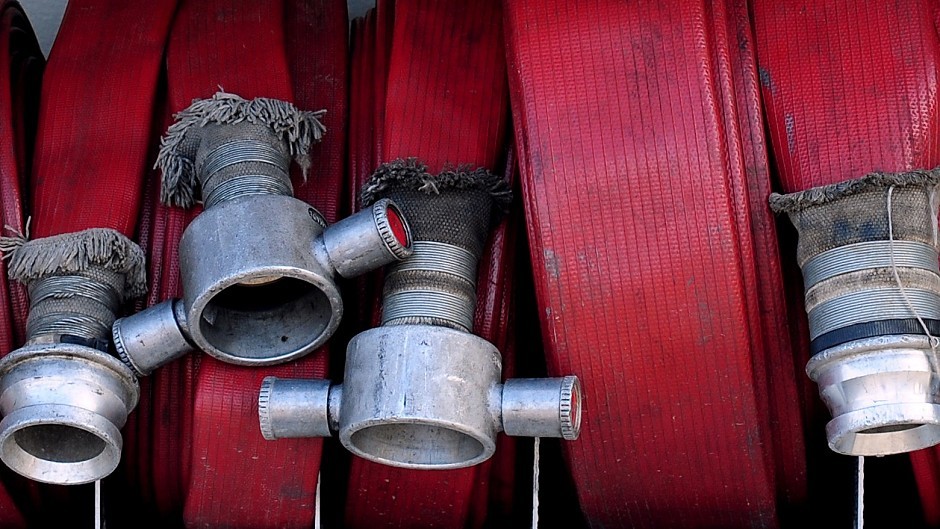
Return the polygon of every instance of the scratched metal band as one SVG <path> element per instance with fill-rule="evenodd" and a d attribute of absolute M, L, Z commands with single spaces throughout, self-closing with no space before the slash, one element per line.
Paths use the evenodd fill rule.
<path fill-rule="evenodd" d="M 384 299 L 382 325 L 405 324 L 435 319 L 448 321 L 460 326 L 469 332 L 473 327 L 474 305 L 463 298 L 446 292 L 429 290 L 406 290 L 387 295 Z"/>
<path fill-rule="evenodd" d="M 851 325 L 878 320 L 913 318 L 911 307 L 915 310 L 917 315 L 925 319 L 940 319 L 940 295 L 934 292 L 910 288 L 905 288 L 910 307 L 898 287 L 865 290 L 854 292 L 828 300 L 814 307 L 808 314 L 811 339 L 814 339 L 830 331 Z"/>
<path fill-rule="evenodd" d="M 453 245 L 432 241 L 413 241 L 414 252 L 410 257 L 395 265 L 389 273 L 389 275 L 399 272 L 412 271 L 430 271 L 446 273 L 459 277 L 472 285 L 476 285 L 476 276 L 477 258 L 466 249 Z"/>
<path fill-rule="evenodd" d="M 29 288 L 31 304 L 27 320 L 26 332 L 29 339 L 44 335 L 71 335 L 91 339 L 109 336 L 111 325 L 120 306 L 120 297 L 113 287 L 84 276 L 51 276 L 33 282 Z"/>
<path fill-rule="evenodd" d="M 940 276 L 940 264 L 937 251 L 933 246 L 915 241 L 898 241 L 876 240 L 842 246 L 823 252 L 811 258 L 803 265 L 802 270 L 806 290 L 816 284 L 836 276 L 871 268 L 890 268 L 892 264 L 891 254 L 893 250 L 894 265 L 899 268 L 917 268 L 932 271 Z"/>
<path fill-rule="evenodd" d="M 220 203 L 240 197 L 250 195 L 276 195 L 293 196 L 293 190 L 290 181 L 276 176 L 256 174 L 242 175 L 232 177 L 212 188 L 204 199 L 204 206 L 208 208 Z"/>
<path fill-rule="evenodd" d="M 241 163 L 261 163 L 271 165 L 278 171 L 286 176 L 290 161 L 289 157 L 274 147 L 267 143 L 249 139 L 241 139 L 228 142 L 220 145 L 206 155 L 200 172 L 203 183 L 208 184 L 215 175 L 224 168 Z"/>

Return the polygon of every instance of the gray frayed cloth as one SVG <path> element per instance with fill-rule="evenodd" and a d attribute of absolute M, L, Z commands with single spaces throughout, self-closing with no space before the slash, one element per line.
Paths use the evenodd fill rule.
<path fill-rule="evenodd" d="M 829 185 L 816 187 L 803 191 L 787 194 L 772 193 L 769 199 L 771 209 L 776 213 L 792 213 L 813 206 L 826 204 L 845 197 L 868 191 L 892 187 L 930 187 L 940 185 L 940 168 L 935 168 L 931 170 L 916 170 L 908 172 L 896 173 L 873 172 L 860 178 Z"/>
<path fill-rule="evenodd" d="M 197 176 L 195 172 L 195 157 L 199 142 L 192 139 L 193 131 L 211 124 L 234 124 L 244 122 L 268 127 L 278 136 L 287 142 L 290 154 L 303 170 L 305 178 L 310 165 L 309 150 L 311 145 L 321 139 L 326 129 L 319 120 L 327 111 L 303 111 L 285 101 L 269 98 L 258 98 L 247 100 L 237 95 L 219 91 L 211 99 L 195 99 L 189 107 L 175 115 L 176 122 L 170 126 L 162 139 L 156 162 L 163 175 L 162 182 L 161 199 L 165 204 L 183 207 L 191 207 L 196 204 L 198 189 Z"/>
<path fill-rule="evenodd" d="M 436 194 L 445 189 L 474 190 L 483 190 L 489 194 L 500 211 L 507 211 L 512 199 L 512 191 L 507 181 L 483 168 L 473 168 L 466 166 L 447 168 L 437 175 L 431 175 L 427 170 L 427 166 L 414 158 L 407 158 L 383 164 L 378 167 L 361 191 L 361 198 L 364 205 L 370 205 L 380 198 L 383 192 L 391 188 L 403 188 L 414 189 L 431 194 Z"/>
<path fill-rule="evenodd" d="M 0 237 L 0 245 L 4 252 L 3 258 L 9 260 L 8 274 L 11 279 L 26 284 L 45 277 L 63 275 L 78 275 L 99 269 L 122 275 L 124 279 L 123 300 L 133 299 L 144 295 L 147 291 L 145 261 L 144 253 L 138 245 L 116 230 L 105 228 L 94 228 L 86 230 L 30 240 L 20 237 Z"/>

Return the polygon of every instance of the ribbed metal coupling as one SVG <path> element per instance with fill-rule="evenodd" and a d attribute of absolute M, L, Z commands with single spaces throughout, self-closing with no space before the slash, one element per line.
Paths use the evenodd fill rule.
<path fill-rule="evenodd" d="M 280 142 L 263 140 L 248 136 L 222 142 L 212 147 L 200 158 L 199 175 L 205 208 L 211 208 L 223 202 L 246 196 L 268 194 L 273 195 L 294 196 L 289 174 L 290 158 L 289 154 Z"/>
<path fill-rule="evenodd" d="M 855 340 L 826 350 L 812 357 L 806 368 L 807 375 L 818 384 L 821 397 L 834 418 L 827 424 L 826 431 L 830 448 L 839 453 L 856 456 L 897 454 L 921 449 L 940 443 L 940 408 L 931 356 L 935 355 L 928 337 L 915 335 L 888 335 Z"/>
<path fill-rule="evenodd" d="M 581 424 L 581 390 L 577 376 L 537 379 L 512 379 L 500 384 L 501 362 L 498 349 L 480 337 L 445 327 L 420 325 L 378 327 L 357 335 L 349 344 L 344 385 L 331 385 L 325 380 L 287 380 L 268 377 L 263 384 L 258 402 L 261 430 L 266 439 L 325 436 L 337 431 L 344 446 L 356 455 L 386 465 L 418 469 L 449 469 L 475 465 L 493 456 L 499 430 L 515 436 L 557 437 L 572 441 L 579 436 Z"/>
<path fill-rule="evenodd" d="M 917 171 L 903 174 L 874 173 L 860 179 L 772 198 L 772 207 L 788 214 L 799 231 L 797 255 L 803 274 L 812 354 L 805 371 L 818 384 L 821 397 L 833 415 L 826 428 L 829 446 L 838 453 L 856 456 L 888 455 L 921 449 L 940 443 L 940 370 L 937 335 L 940 326 L 940 269 L 937 245 L 937 175 Z"/>
<path fill-rule="evenodd" d="M 120 354 L 138 373 L 145 374 L 196 347 L 225 362 L 243 365 L 270 365 L 288 361 L 307 355 L 325 342 L 338 327 L 344 307 L 335 276 L 353 277 L 411 255 L 411 237 L 408 222 L 394 203 L 386 199 L 329 227 L 321 214 L 306 203 L 288 196 L 267 194 L 223 202 L 197 216 L 184 233 L 179 246 L 183 299 L 167 302 L 116 322 L 112 332 Z"/>
<path fill-rule="evenodd" d="M 915 313 L 923 319 L 940 319 L 940 269 L 937 250 L 934 246 L 916 241 L 898 241 L 876 240 L 855 243 L 836 247 L 813 256 L 803 264 L 803 272 L 811 339 L 815 339 L 830 332 L 857 324 L 881 320 L 912 318 Z"/>
<path fill-rule="evenodd" d="M 0 457 L 6 465 L 21 475 L 40 482 L 67 485 L 88 483 L 108 476 L 119 464 L 122 447 L 121 428 L 138 401 L 139 391 L 134 374 L 118 360 L 96 349 L 80 345 L 59 343 L 24 346 L 0 360 L 0 412 L 4 417 L 0 424 Z"/>
<path fill-rule="evenodd" d="M 415 241 L 413 256 L 390 267 L 386 276 L 387 284 L 402 283 L 403 288 L 389 288 L 383 300 L 382 325 L 422 323 L 433 323 L 446 325 L 469 332 L 472 328 L 475 304 L 478 256 L 459 246 L 435 241 Z"/>

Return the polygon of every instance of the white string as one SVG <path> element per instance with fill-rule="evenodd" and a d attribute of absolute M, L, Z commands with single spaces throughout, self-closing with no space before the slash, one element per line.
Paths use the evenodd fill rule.
<path fill-rule="evenodd" d="M 320 511 L 321 503 L 320 491 L 321 483 L 321 474 L 318 472 L 315 500 L 315 512 L 314 529 L 321 529 L 321 509 Z"/>
<path fill-rule="evenodd" d="M 539 508 L 539 471 L 540 467 L 539 463 L 540 457 L 540 437 L 534 437 L 533 464 L 533 474 L 532 519 L 532 529 L 537 529 L 539 522 L 539 516 L 538 512 Z"/>
<path fill-rule="evenodd" d="M 932 354 L 927 356 L 931 365 L 931 369 L 935 375 L 940 375 L 940 370 L 937 349 L 939 340 L 931 335 L 925 323 L 912 304 L 900 279 L 898 269 L 895 263 L 894 250 L 892 207 L 892 197 L 895 186 L 891 186 L 888 190 L 887 197 L 887 212 L 889 243 L 889 256 L 894 278 L 901 294 L 908 308 L 918 321 L 928 339 L 931 348 Z M 937 393 L 937 388 L 935 387 L 938 383 L 937 376 L 933 376 L 931 383 L 933 393 Z"/>
<path fill-rule="evenodd" d="M 859 456 L 856 472 L 856 504 L 855 529 L 864 529 L 864 456 Z"/>
<path fill-rule="evenodd" d="M 96 480 L 94 483 L 94 500 L 95 504 L 94 508 L 95 524 L 95 529 L 103 529 L 104 527 L 102 519 L 102 512 L 101 505 L 102 501 L 101 492 L 101 480 Z"/>

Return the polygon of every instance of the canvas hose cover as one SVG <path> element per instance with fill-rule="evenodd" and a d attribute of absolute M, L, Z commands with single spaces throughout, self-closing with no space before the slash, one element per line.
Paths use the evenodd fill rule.
<path fill-rule="evenodd" d="M 746 5 L 737 2 L 573 3 L 556 0 L 524 0 L 507 3 L 505 25 L 513 113 L 536 290 L 550 375 L 576 374 L 584 385 L 584 428 L 578 441 L 563 445 L 585 519 L 591 527 L 779 527 L 782 512 L 806 499 L 803 435 L 791 345 L 789 341 L 772 218 L 765 203 L 770 185 L 762 135 L 753 42 Z"/>
<path fill-rule="evenodd" d="M 354 25 L 350 127 L 353 184 L 351 191 L 356 197 L 380 164 L 415 158 L 434 176 L 446 169 L 464 166 L 509 174 L 498 163 L 504 155 L 506 143 L 507 92 L 505 86 L 505 64 L 500 27 L 501 16 L 498 2 L 378 2 L 377 10 Z M 412 527 L 482 527 L 489 511 L 496 517 L 512 508 L 513 441 L 501 437 L 494 460 L 474 467 L 433 472 L 395 468 L 352 457 L 346 492 L 344 527 L 357 528 Z M 494 343 L 504 355 L 504 366 L 512 366 L 509 332 L 511 307 L 511 266 L 515 245 L 515 227 L 502 224 L 492 236 L 480 262 L 473 332 Z M 361 299 L 371 299 L 375 305 L 360 307 L 361 330 L 377 326 L 381 286 L 363 281 Z"/>
<path fill-rule="evenodd" d="M 58 50 L 48 65 L 43 81 L 35 148 L 18 147 L 18 184 L 3 183 L 4 222 L 14 228 L 4 233 L 10 275 L 27 283 L 46 275 L 87 275 L 110 278 L 112 294 L 127 299 L 143 293 L 143 253 L 130 240 L 136 229 L 149 146 L 151 115 L 157 91 L 157 80 L 169 23 L 175 8 L 175 0 L 136 5 L 104 1 L 75 1 L 67 11 L 57 38 Z M 74 489 L 37 485 L 17 488 L 28 499 L 30 524 L 55 524 L 72 519 L 69 514 L 87 504 Z M 13 321 L 17 347 L 25 340 L 26 299 L 14 289 L 16 307 Z M 24 110 L 32 106 L 13 84 L 13 93 Z M 34 151 L 36 156 L 27 180 L 25 156 Z M 117 26 L 126 30 L 112 39 L 99 39 Z M 11 205 L 18 192 L 24 197 L 21 211 Z M 17 119 L 3 119 L 2 127 L 24 125 Z M 17 33 L 29 28 L 22 22 L 13 23 Z M 4 17 L 16 16 L 4 6 Z M 101 329 L 106 330 L 108 322 L 100 321 Z M 14 39 L 9 46 L 23 46 Z M 25 219 L 31 218 L 28 231 Z M 39 94 L 34 85 L 31 94 Z"/>
<path fill-rule="evenodd" d="M 25 231 L 25 213 L 22 201 L 24 186 L 29 176 L 36 123 L 41 77 L 44 60 L 32 29 L 20 7 L 12 1 L 2 1 L 0 5 L 0 223 L 20 232 Z M 6 355 L 25 341 L 25 323 L 28 306 L 25 287 L 7 279 L 6 262 L 0 263 L 0 355 Z M 0 526 L 14 528 L 26 528 L 26 522 L 23 515 L 38 507 L 37 497 L 38 487 L 28 480 L 8 473 L 0 484 Z"/>
<path fill-rule="evenodd" d="M 902 9 L 878 3 L 851 5 L 831 1 L 808 4 L 790 1 L 782 2 L 760 0 L 753 5 L 763 97 L 782 192 L 790 193 L 859 178 L 872 172 L 895 173 L 931 169 L 940 164 L 940 107 L 936 90 L 940 60 L 940 41 L 937 34 L 937 3 L 926 1 L 905 2 Z M 926 520 L 933 526 L 940 525 L 940 451 L 936 448 L 911 453 Z"/>
<path fill-rule="evenodd" d="M 326 349 L 293 363 L 262 370 L 232 366 L 203 355 L 190 355 L 157 371 L 146 383 L 151 388 L 131 423 L 136 433 L 134 481 L 167 521 L 182 519 L 187 526 L 272 528 L 311 527 L 314 517 L 321 439 L 290 439 L 274 443 L 263 440 L 258 428 L 257 393 L 264 375 L 309 378 L 326 376 Z M 204 2 L 184 1 L 176 14 L 167 51 L 168 108 L 162 130 L 172 123 L 170 114 L 188 107 L 194 98 L 211 98 L 220 88 L 247 99 L 266 97 L 290 102 L 303 109 L 328 109 L 322 120 L 328 131 L 322 142 L 311 148 L 309 182 L 304 181 L 295 164 L 292 180 L 294 196 L 315 206 L 332 223 L 344 213 L 341 206 L 343 168 L 347 33 L 345 1 L 309 3 L 292 1 L 269 3 L 233 0 Z M 152 183 L 146 199 L 140 238 L 151 264 L 151 292 L 147 305 L 180 296 L 178 245 L 182 232 L 198 211 L 161 205 L 159 184 Z"/>

